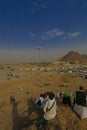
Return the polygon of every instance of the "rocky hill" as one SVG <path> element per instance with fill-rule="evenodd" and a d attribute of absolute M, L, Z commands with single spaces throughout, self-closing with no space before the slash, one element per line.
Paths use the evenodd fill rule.
<path fill-rule="evenodd" d="M 80 53 L 73 51 L 68 52 L 65 56 L 64 56 L 59 59 L 59 61 L 64 61 L 68 62 L 75 61 L 83 62 L 87 62 L 87 55 L 81 55 Z"/>

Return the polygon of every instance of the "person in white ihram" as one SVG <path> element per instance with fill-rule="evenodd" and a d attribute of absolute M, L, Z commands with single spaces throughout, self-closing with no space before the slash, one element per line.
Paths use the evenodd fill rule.
<path fill-rule="evenodd" d="M 51 92 L 49 94 L 49 98 L 45 105 L 43 109 L 44 113 L 43 118 L 46 120 L 50 120 L 54 118 L 55 118 L 56 114 L 56 108 L 57 106 L 55 98 L 54 99 L 55 95 Z"/>

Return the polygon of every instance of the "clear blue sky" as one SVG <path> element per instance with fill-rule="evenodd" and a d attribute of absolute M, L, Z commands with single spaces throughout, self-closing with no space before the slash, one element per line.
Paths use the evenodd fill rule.
<path fill-rule="evenodd" d="M 56 59 L 65 54 L 70 50 L 80 51 L 78 52 L 87 54 L 87 4 L 87 0 L 0 0 L 0 63 L 7 63 L 26 62 L 37 61 L 38 57 L 38 51 L 37 47 L 42 47 L 41 50 L 41 55 L 42 59 L 47 60 L 51 60 Z"/>

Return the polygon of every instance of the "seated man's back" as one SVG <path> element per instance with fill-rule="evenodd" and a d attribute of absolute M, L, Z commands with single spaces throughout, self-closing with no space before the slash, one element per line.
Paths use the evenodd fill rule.
<path fill-rule="evenodd" d="M 79 87 L 80 90 L 78 91 L 76 91 L 75 96 L 74 102 L 78 104 L 79 105 L 86 106 L 86 100 L 87 94 L 84 90 L 82 86 Z"/>
<path fill-rule="evenodd" d="M 79 105 L 86 106 L 86 93 L 83 91 L 77 91 L 76 94 L 76 101 L 75 102 Z"/>

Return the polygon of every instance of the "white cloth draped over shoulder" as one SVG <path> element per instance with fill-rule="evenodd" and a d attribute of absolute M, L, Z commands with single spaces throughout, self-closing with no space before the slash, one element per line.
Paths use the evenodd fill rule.
<path fill-rule="evenodd" d="M 53 119 L 56 116 L 56 107 L 57 107 L 56 100 L 55 99 L 51 100 L 50 99 L 46 103 L 43 110 L 44 111 L 44 117 L 46 120 L 50 120 Z M 47 111 L 47 108 L 49 111 Z M 50 108 L 51 108 L 51 109 Z M 49 109 L 50 109 L 50 110 Z"/>
<path fill-rule="evenodd" d="M 87 94 L 86 96 L 86 105 L 84 106 L 76 103 L 74 104 L 74 108 L 73 108 L 76 113 L 78 114 L 81 119 L 87 118 Z M 76 101 L 76 93 L 74 96 L 74 97 Z M 84 92 L 84 90 L 79 90 L 82 91 Z M 80 99 L 79 98 L 79 100 L 80 100 Z"/>
<path fill-rule="evenodd" d="M 79 105 L 75 103 L 74 107 L 74 111 L 79 115 L 81 119 L 87 118 L 87 105 L 86 107 L 81 105 Z"/>

